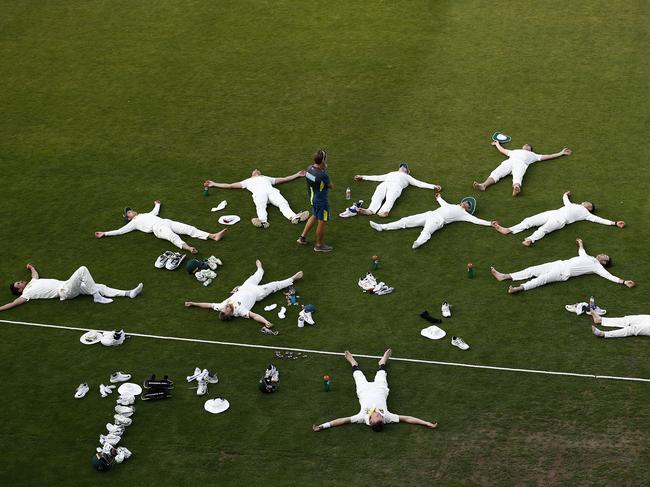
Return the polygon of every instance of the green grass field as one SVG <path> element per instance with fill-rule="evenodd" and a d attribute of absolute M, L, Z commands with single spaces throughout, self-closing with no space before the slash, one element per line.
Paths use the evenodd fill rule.
<path fill-rule="evenodd" d="M 648 94 L 648 4 L 634 1 L 516 2 L 440 1 L 376 2 L 22 1 L 0 0 L 0 165 L 2 169 L 1 304 L 12 299 L 6 284 L 29 276 L 23 265 L 31 261 L 44 277 L 65 278 L 83 263 L 100 282 L 127 288 L 144 281 L 142 296 L 100 307 L 86 297 L 68 301 L 38 301 L 0 314 L 2 319 L 241 343 L 378 355 L 391 346 L 396 357 L 518 368 L 650 378 L 650 339 L 598 340 L 591 335 L 588 319 L 567 313 L 562 306 L 592 296 L 613 316 L 649 313 L 647 160 Z M 77 332 L 0 323 L 3 405 L 0 414 L 0 484 L 5 485 L 107 485 L 125 481 L 137 485 L 558 485 L 647 485 L 650 384 L 397 362 L 389 370 L 391 411 L 439 421 L 437 432 L 405 425 L 388 426 L 382 435 L 356 425 L 314 434 L 310 425 L 358 412 L 350 369 L 342 357 L 314 354 L 301 361 L 277 361 L 282 380 L 280 393 L 262 397 L 256 383 L 274 354 L 270 350 L 134 338 L 118 349 L 81 346 Z M 418 179 L 442 184 L 447 202 L 472 194 L 478 198 L 477 216 L 511 225 L 538 211 L 560 207 L 563 192 L 571 189 L 573 201 L 594 200 L 602 217 L 626 220 L 625 230 L 587 223 L 574 224 L 525 249 L 518 238 L 461 222 L 445 227 L 420 249 L 410 250 L 419 229 L 376 233 L 364 217 L 331 220 L 326 240 L 337 249 L 328 256 L 294 244 L 300 230 L 270 208 L 270 229 L 253 228 L 254 206 L 247 191 L 201 193 L 202 180 L 239 181 L 257 167 L 270 176 L 285 176 L 305 167 L 319 146 L 329 151 L 329 171 L 336 188 L 329 198 L 333 214 L 345 209 L 344 189 L 350 185 L 353 197 L 369 201 L 376 183 L 353 183 L 354 174 L 383 174 L 405 159 Z M 156 198 L 162 200 L 161 215 L 213 231 L 219 228 L 211 208 L 224 198 L 242 219 L 219 244 L 191 239 L 203 258 L 215 253 L 225 263 L 213 285 L 206 289 L 183 272 L 159 271 L 151 264 L 170 244 L 141 233 L 96 240 L 93 231 L 119 228 L 124 205 L 148 212 Z M 317 327 L 297 329 L 295 308 L 284 321 L 267 312 L 281 335 L 264 337 L 252 321 L 219 322 L 214 313 L 183 307 L 183 301 L 219 301 L 254 271 L 256 257 L 264 262 L 267 280 L 281 279 L 303 268 L 306 277 L 297 287 L 303 303 L 315 302 Z M 115 370 L 129 371 L 139 383 L 152 373 L 169 375 L 178 383 L 172 400 L 140 404 L 123 442 L 135 455 L 105 475 L 91 470 L 90 457 L 113 412 L 114 398 L 100 399 L 97 388 Z M 511 297 L 489 274 L 490 264 L 507 271 L 576 255 L 575 238 L 582 237 L 590 254 L 610 253 L 615 275 L 638 282 L 632 290 L 590 275 Z M 485 178 L 503 158 L 488 142 L 496 129 L 513 135 L 512 148 L 530 141 L 541 154 L 572 147 L 573 156 L 535 165 L 527 172 L 521 197 L 511 198 L 509 178 L 480 194 L 471 188 L 472 180 Z M 197 366 L 212 368 L 221 376 L 207 397 L 226 396 L 232 408 L 223 415 L 210 416 L 184 378 Z M 355 281 L 368 270 L 372 254 L 380 254 L 384 268 L 376 273 L 397 291 L 381 298 L 361 293 Z M 426 211 L 435 205 L 431 191 L 409 187 L 391 212 L 390 220 Z M 442 325 L 449 337 L 436 343 L 420 337 L 422 309 L 439 317 L 442 300 L 453 303 L 453 317 Z M 303 180 L 280 187 L 295 211 L 308 206 Z M 90 382 L 92 392 L 79 402 L 72 396 L 79 382 Z M 458 333 L 473 347 L 464 353 L 448 343 Z M 321 391 L 324 373 L 332 375 L 332 392 Z M 259 304 L 255 311 L 284 300 L 278 295 Z M 476 279 L 466 279 L 466 262 L 474 262 Z M 369 373 L 377 360 L 359 359 Z"/>

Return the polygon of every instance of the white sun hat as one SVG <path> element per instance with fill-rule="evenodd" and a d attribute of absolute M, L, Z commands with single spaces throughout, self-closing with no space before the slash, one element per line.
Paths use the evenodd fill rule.
<path fill-rule="evenodd" d="M 142 388 L 139 384 L 131 383 L 127 382 L 122 384 L 118 389 L 118 393 L 122 396 L 136 396 L 142 393 Z"/>
<path fill-rule="evenodd" d="M 223 412 L 229 409 L 230 404 L 226 399 L 220 398 L 208 400 L 204 403 L 204 409 L 209 412 L 214 414 L 218 414 Z"/>
<path fill-rule="evenodd" d="M 80 339 L 81 344 L 90 345 L 100 342 L 103 336 L 102 333 L 95 330 L 90 330 L 82 335 Z"/>
<path fill-rule="evenodd" d="M 420 334 L 425 337 L 434 340 L 438 340 L 446 336 L 446 332 L 437 326 L 433 325 L 428 327 L 421 330 Z"/>
<path fill-rule="evenodd" d="M 223 225 L 233 225 L 239 222 L 241 219 L 239 216 L 235 215 L 222 215 L 218 220 L 219 223 Z"/>

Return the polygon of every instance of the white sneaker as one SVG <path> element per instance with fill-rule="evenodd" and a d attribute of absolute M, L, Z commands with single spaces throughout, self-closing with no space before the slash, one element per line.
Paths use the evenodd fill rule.
<path fill-rule="evenodd" d="M 442 316 L 447 318 L 451 317 L 451 310 L 450 312 L 451 305 L 444 301 L 441 307 Z"/>
<path fill-rule="evenodd" d="M 197 379 L 201 376 L 202 372 L 201 368 L 195 367 L 194 373 L 191 375 L 186 377 L 187 382 L 191 382 Z"/>
<path fill-rule="evenodd" d="M 167 262 L 174 254 L 174 252 L 170 251 L 165 251 L 164 253 L 159 256 L 156 260 L 154 265 L 155 267 L 160 269 L 164 268 Z"/>
<path fill-rule="evenodd" d="M 382 231 L 382 227 L 378 224 L 372 221 L 369 222 L 369 223 L 371 227 L 377 231 L 381 232 Z"/>
<path fill-rule="evenodd" d="M 267 229 L 270 225 L 267 221 L 262 221 L 258 218 L 253 218 L 251 221 L 251 222 L 255 227 Z"/>
<path fill-rule="evenodd" d="M 107 443 L 111 445 L 112 446 L 116 446 L 119 442 L 121 440 L 121 436 L 110 434 L 106 435 L 100 435 L 99 440 L 99 441 L 101 445 L 105 445 Z"/>
<path fill-rule="evenodd" d="M 111 423 L 106 423 L 106 428 L 109 434 L 113 434 L 121 437 L 124 432 L 126 426 L 113 424 Z"/>
<path fill-rule="evenodd" d="M 299 314 L 299 320 L 302 316 L 303 322 L 309 325 L 315 325 L 315 321 L 313 320 L 312 313 L 308 312 L 303 309 Z"/>
<path fill-rule="evenodd" d="M 122 371 L 118 371 L 111 374 L 110 378 L 110 382 L 112 383 L 116 383 L 125 382 L 132 378 L 130 374 L 123 373 Z"/>
<path fill-rule="evenodd" d="M 126 417 L 120 414 L 115 414 L 114 416 L 115 424 L 119 426 L 129 426 L 132 424 L 132 420 L 130 417 Z"/>
<path fill-rule="evenodd" d="M 198 381 L 198 385 L 196 394 L 199 396 L 205 395 L 208 391 L 207 380 L 203 379 Z"/>
<path fill-rule="evenodd" d="M 139 283 L 136 287 L 128 292 L 128 297 L 130 298 L 134 298 L 140 294 L 143 288 L 143 283 Z"/>
<path fill-rule="evenodd" d="M 88 392 L 89 391 L 89 387 L 87 383 L 81 383 L 76 390 L 74 397 L 77 399 L 83 398 Z"/>
<path fill-rule="evenodd" d="M 116 401 L 117 404 L 124 406 L 128 406 L 134 404 L 135 400 L 135 396 L 131 395 L 121 395 Z"/>
<path fill-rule="evenodd" d="M 186 255 L 176 252 L 174 252 L 173 256 L 167 260 L 166 264 L 165 265 L 165 269 L 172 271 L 178 268 L 184 259 L 185 259 Z"/>
<path fill-rule="evenodd" d="M 299 328 L 303 328 L 305 325 L 305 321 L 304 317 L 301 312 L 298 317 L 297 321 L 297 325 Z"/>
<path fill-rule="evenodd" d="M 121 463 L 126 459 L 130 458 L 132 456 L 132 452 L 125 447 L 117 447 L 116 450 L 117 454 L 115 458 L 116 463 Z"/>
<path fill-rule="evenodd" d="M 306 210 L 299 213 L 298 214 L 299 222 L 303 222 L 307 220 L 310 216 L 310 215 L 309 211 L 306 211 Z"/>
<path fill-rule="evenodd" d="M 468 344 L 461 338 L 459 337 L 453 336 L 451 342 L 452 345 L 457 347 L 462 350 L 467 350 L 470 348 Z"/>
<path fill-rule="evenodd" d="M 133 414 L 135 411 L 135 407 L 133 406 L 128 406 L 116 405 L 115 408 L 115 412 L 120 415 L 124 417 L 130 418 Z"/>
<path fill-rule="evenodd" d="M 286 315 L 286 311 L 287 311 L 286 307 L 283 306 L 278 313 L 278 318 L 281 319 L 285 319 Z"/>
<path fill-rule="evenodd" d="M 211 373 L 209 370 L 205 369 L 203 370 L 204 376 L 204 381 L 205 379 L 208 383 L 215 384 L 219 382 L 219 381 L 218 377 L 216 373 Z"/>
<path fill-rule="evenodd" d="M 102 295 L 98 292 L 96 292 L 93 296 L 94 302 L 100 304 L 108 304 L 113 302 L 113 300 Z"/>
<path fill-rule="evenodd" d="M 605 310 L 600 308 L 599 306 L 595 305 L 595 307 L 590 309 L 586 311 L 586 314 L 591 315 L 594 313 L 595 313 L 600 316 L 602 316 L 606 314 L 608 312 Z"/>

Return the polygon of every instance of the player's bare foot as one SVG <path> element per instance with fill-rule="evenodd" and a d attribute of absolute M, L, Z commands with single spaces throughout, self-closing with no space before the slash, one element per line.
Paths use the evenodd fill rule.
<path fill-rule="evenodd" d="M 519 292 L 523 290 L 524 289 L 520 286 L 517 287 L 509 286 L 508 291 L 509 294 L 514 294 Z"/>
<path fill-rule="evenodd" d="M 187 250 L 191 252 L 193 254 L 197 254 L 198 252 L 198 250 L 194 247 L 188 246 L 188 249 Z"/>
<path fill-rule="evenodd" d="M 605 336 L 605 333 L 596 327 L 597 326 L 592 325 L 592 333 L 596 336 L 602 338 Z"/>
<path fill-rule="evenodd" d="M 358 364 L 357 362 L 349 351 L 345 351 L 344 354 L 345 357 L 348 362 L 353 366 L 358 366 Z"/>
<path fill-rule="evenodd" d="M 528 247 L 532 245 L 534 243 L 531 240 L 527 239 L 523 240 L 522 243 L 523 245 Z"/>
<path fill-rule="evenodd" d="M 221 240 L 224 235 L 228 230 L 229 229 L 224 229 L 216 233 L 210 234 L 208 237 L 213 240 L 216 241 L 217 241 Z"/>
<path fill-rule="evenodd" d="M 474 181 L 473 184 L 473 188 L 484 192 L 485 188 L 484 184 L 480 183 L 479 183 L 476 181 Z"/>
<path fill-rule="evenodd" d="M 298 280 L 302 279 L 303 275 L 303 271 L 300 271 L 298 272 L 292 276 L 292 279 L 294 282 Z"/>
<path fill-rule="evenodd" d="M 376 215 L 378 216 L 384 218 L 388 216 L 390 214 L 387 212 L 381 212 Z"/>
<path fill-rule="evenodd" d="M 494 278 L 498 281 L 503 281 L 508 279 L 510 277 L 506 274 L 504 274 L 498 271 L 493 267 L 490 267 L 490 271 Z"/>
<path fill-rule="evenodd" d="M 511 231 L 507 228 L 505 228 L 502 226 L 496 221 L 492 222 L 491 221 L 491 225 L 495 230 L 501 234 L 505 235 L 511 233 Z"/>
<path fill-rule="evenodd" d="M 521 186 L 517 185 L 514 185 L 513 188 L 512 193 L 512 197 L 516 197 L 521 191 Z"/>
<path fill-rule="evenodd" d="M 256 260 L 256 267 L 258 268 L 262 268 L 262 264 L 261 260 L 257 259 Z"/>
<path fill-rule="evenodd" d="M 381 365 L 385 365 L 388 361 L 392 354 L 392 348 L 391 350 L 390 348 L 386 350 L 382 357 L 379 361 L 378 363 L 381 367 Z"/>

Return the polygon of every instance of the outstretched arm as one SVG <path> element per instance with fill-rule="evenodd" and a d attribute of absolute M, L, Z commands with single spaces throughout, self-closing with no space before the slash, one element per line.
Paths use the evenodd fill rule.
<path fill-rule="evenodd" d="M 135 220 L 131 220 L 131 221 L 122 227 L 116 230 L 109 231 L 103 232 L 99 231 L 95 233 L 96 238 L 101 238 L 105 236 L 115 236 L 124 234 L 133 231 L 135 228 L 136 223 Z"/>
<path fill-rule="evenodd" d="M 155 200 L 154 204 L 154 208 L 148 213 L 155 215 L 156 217 L 159 213 L 161 204 L 160 200 Z"/>
<path fill-rule="evenodd" d="M 566 207 L 567 206 L 571 204 L 570 198 L 569 200 L 570 191 L 566 191 L 563 195 L 563 203 Z"/>
<path fill-rule="evenodd" d="M 413 177 L 409 175 L 407 175 L 408 180 L 410 185 L 425 189 L 429 189 L 439 191 L 441 190 L 441 186 L 424 182 L 420 181 Z"/>
<path fill-rule="evenodd" d="M 385 180 L 387 176 L 387 174 L 383 174 L 385 175 L 355 175 L 354 178 L 355 180 L 359 181 L 363 180 L 380 182 Z"/>
<path fill-rule="evenodd" d="M 415 417 L 411 416 L 403 416 L 399 415 L 399 422 L 404 423 L 416 425 L 423 426 L 429 429 L 435 429 L 437 426 L 437 422 L 432 423 L 432 422 L 425 421 Z"/>
<path fill-rule="evenodd" d="M 185 307 L 197 307 L 207 309 L 214 309 L 214 303 L 197 302 L 193 302 L 187 301 L 184 303 Z"/>
<path fill-rule="evenodd" d="M 544 161 L 558 158 L 563 156 L 567 156 L 571 155 L 572 151 L 568 148 L 563 148 L 560 152 L 552 154 L 546 155 L 540 155 L 540 161 Z"/>
<path fill-rule="evenodd" d="M 478 225 L 487 226 L 491 226 L 492 223 L 489 221 L 481 219 L 470 214 L 466 212 L 465 211 L 465 215 L 463 215 L 463 221 L 464 221 Z"/>
<path fill-rule="evenodd" d="M 508 156 L 510 151 L 502 147 L 502 145 L 497 141 L 493 141 L 492 144 L 493 145 L 496 147 L 499 152 L 506 156 Z"/>
<path fill-rule="evenodd" d="M 444 206 L 449 206 L 449 202 L 448 204 L 442 197 L 440 193 L 436 193 L 435 196 L 436 199 L 438 203 L 441 207 Z"/>
<path fill-rule="evenodd" d="M 586 253 L 582 239 L 578 238 L 577 240 L 576 238 L 576 243 L 578 246 L 578 255 L 581 256 L 587 256 L 588 254 Z"/>
<path fill-rule="evenodd" d="M 258 314 L 253 312 L 249 312 L 248 317 L 249 318 L 261 324 L 267 328 L 272 328 L 273 324 L 267 320 L 262 316 Z"/>
<path fill-rule="evenodd" d="M 315 432 L 318 432 L 328 428 L 335 427 L 351 423 L 351 417 L 346 417 L 344 418 L 338 418 L 328 422 L 317 425 L 313 425 L 311 429 Z"/>
<path fill-rule="evenodd" d="M 220 183 L 209 180 L 207 180 L 203 182 L 205 188 L 206 187 L 215 187 L 221 189 L 241 189 L 243 188 L 240 182 L 232 183 Z"/>
<path fill-rule="evenodd" d="M 21 305 L 27 302 L 27 300 L 21 297 L 18 297 L 13 301 L 2 306 L 0 306 L 0 311 L 2 311 L 10 309 Z"/>
<path fill-rule="evenodd" d="M 302 170 L 290 176 L 288 176 L 279 178 L 275 178 L 274 186 L 275 185 L 277 185 L 292 181 L 301 177 L 305 176 L 307 171 L 306 170 Z"/>
<path fill-rule="evenodd" d="M 34 266 L 30 263 L 29 262 L 26 266 L 27 269 L 30 270 L 32 280 L 37 279 L 39 279 L 39 275 Z"/>
<path fill-rule="evenodd" d="M 634 287 L 635 285 L 634 281 L 629 280 L 625 280 L 613 275 L 603 267 L 599 265 L 594 272 L 598 275 L 610 281 L 618 284 L 622 284 L 630 288 Z"/>

